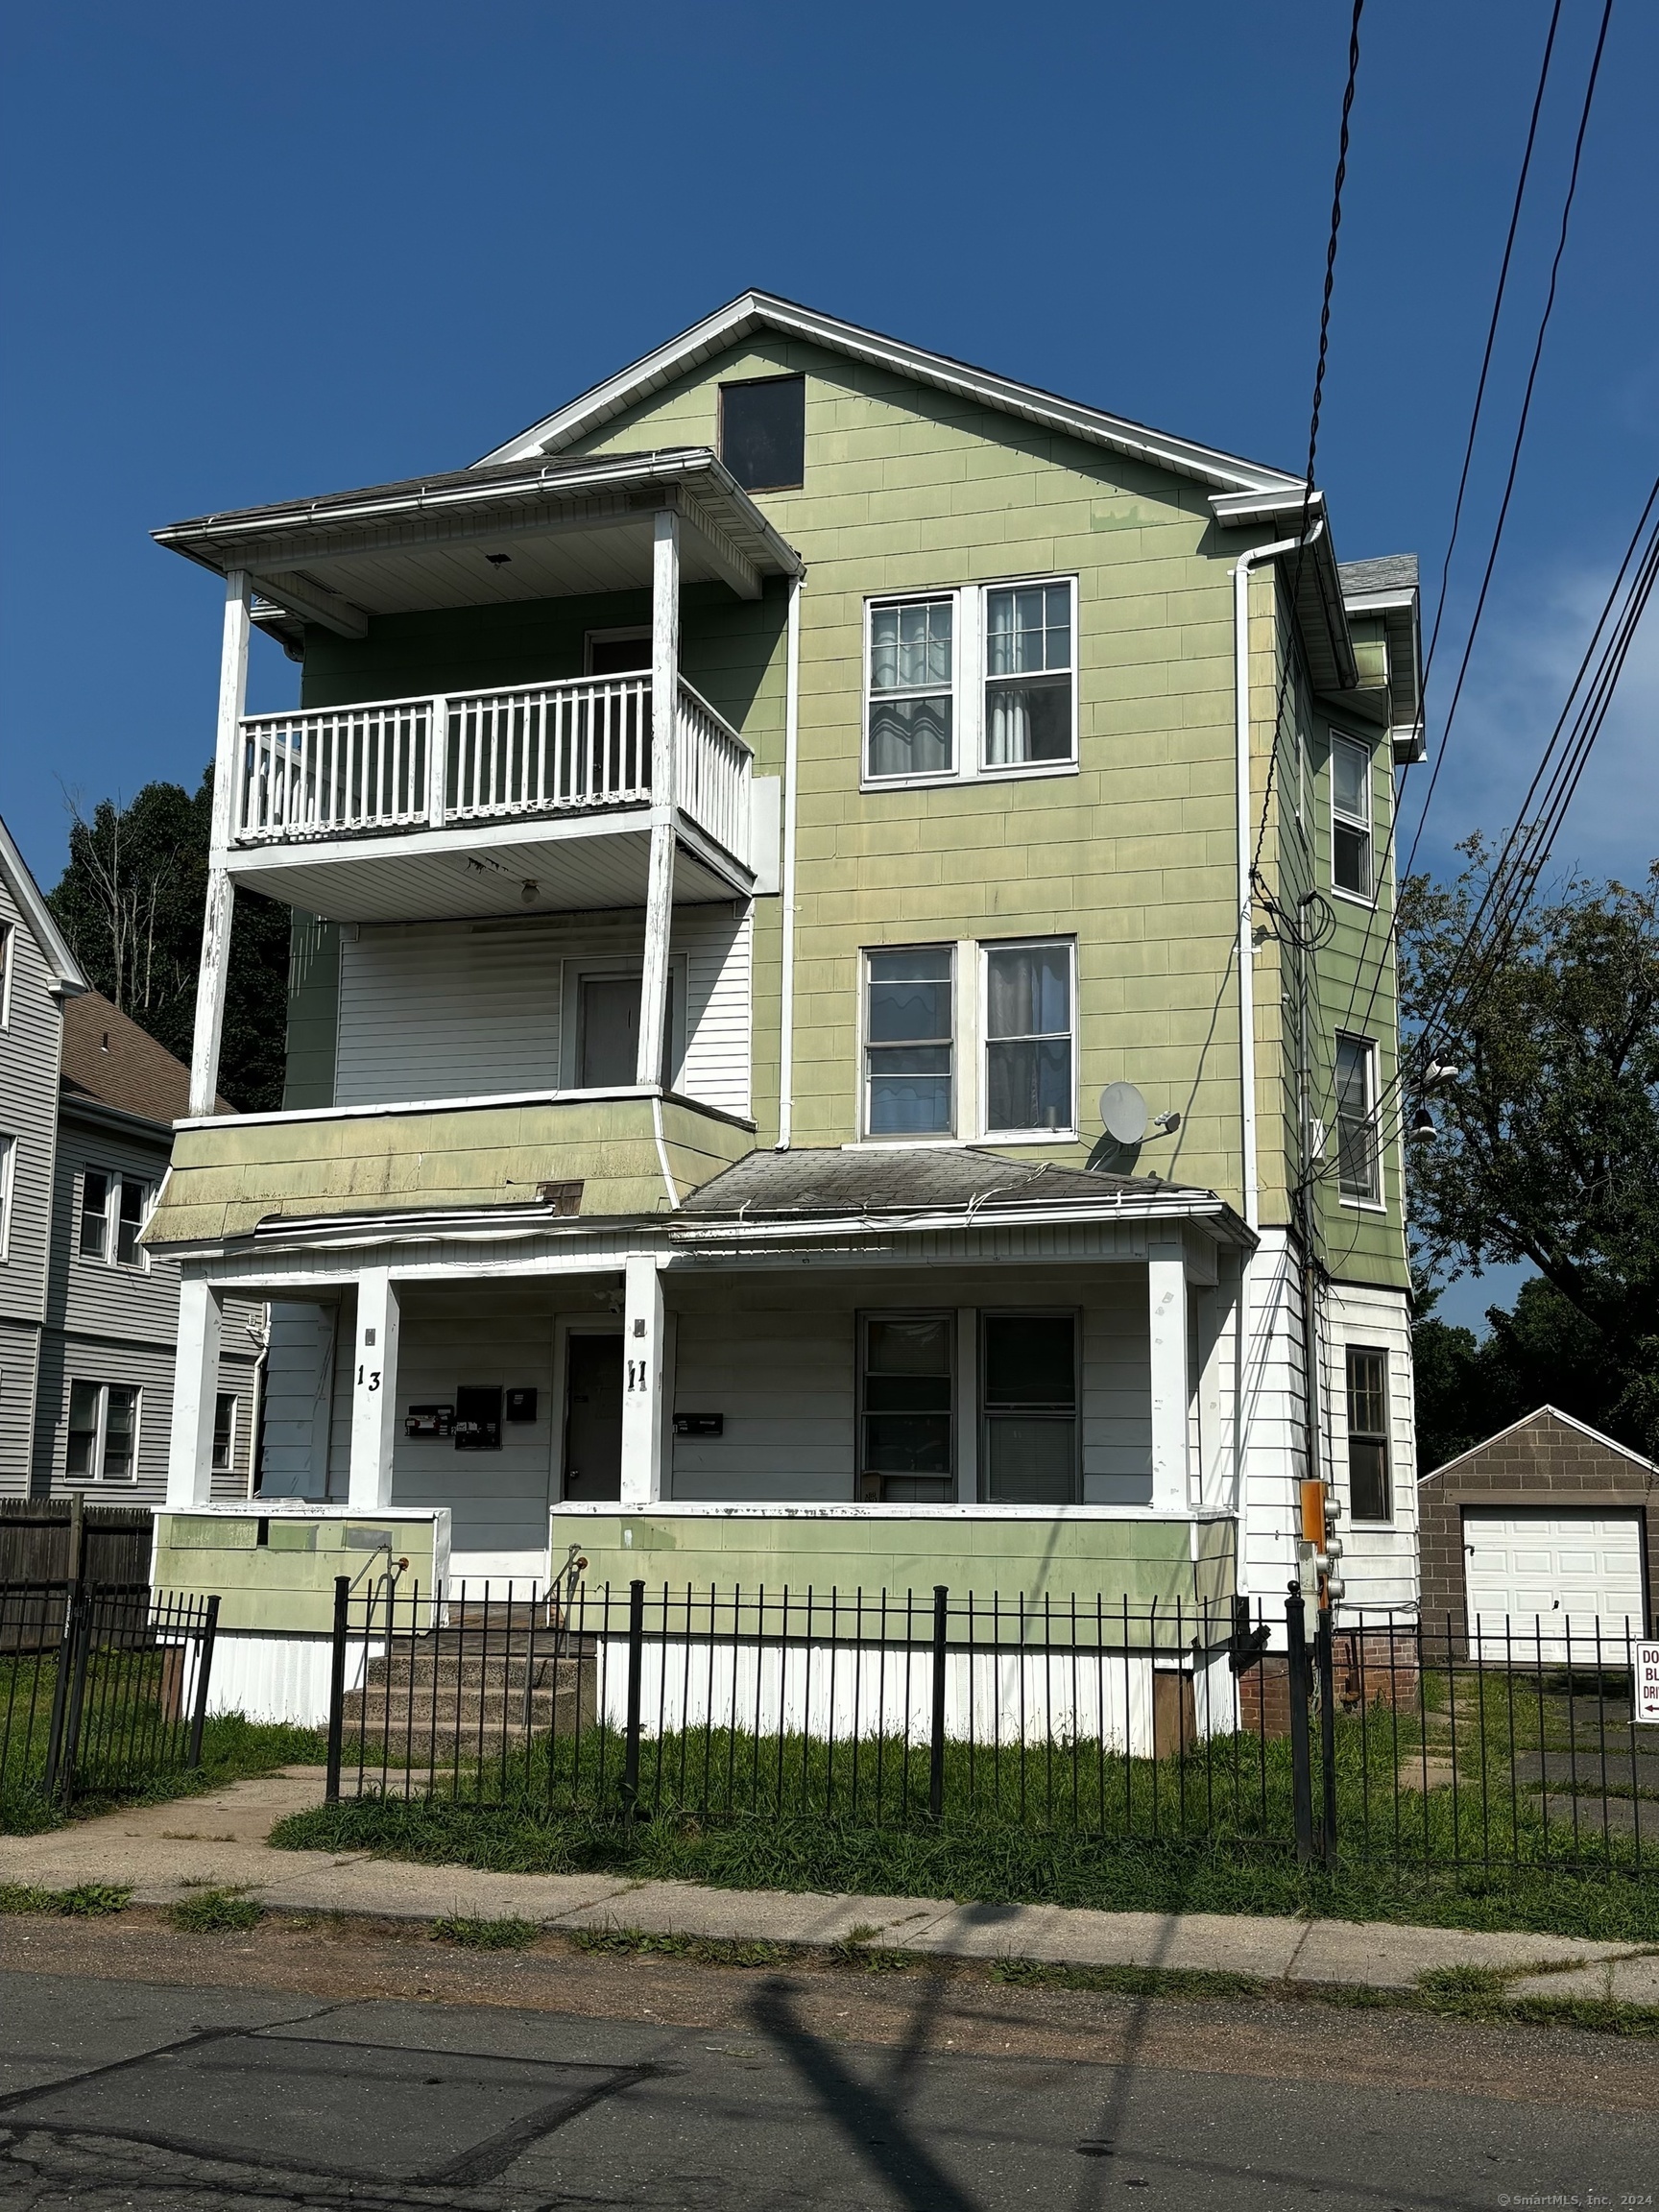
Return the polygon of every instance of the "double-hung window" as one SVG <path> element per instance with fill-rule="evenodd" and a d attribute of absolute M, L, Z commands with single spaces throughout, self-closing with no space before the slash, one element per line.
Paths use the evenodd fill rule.
<path fill-rule="evenodd" d="M 999 777 L 1056 771 L 1075 764 L 1077 754 L 1077 614 L 1075 580 L 1041 579 L 873 600 L 867 607 L 867 685 L 864 777 L 871 783 Z"/>
<path fill-rule="evenodd" d="M 859 1488 L 864 1499 L 896 1503 L 944 1503 L 951 1497 L 954 1474 L 952 1415 L 954 1313 L 945 1312 L 868 1313 L 859 1316 Z"/>
<path fill-rule="evenodd" d="M 1065 940 L 987 948 L 985 951 L 985 1070 L 983 1121 L 986 1135 L 1071 1130 L 1075 1120 L 1072 1037 L 1072 944 Z"/>
<path fill-rule="evenodd" d="M 1349 1347 L 1346 1351 L 1346 1394 L 1351 1517 L 1357 1522 L 1385 1523 L 1391 1519 L 1391 1491 L 1388 1434 L 1387 1359 L 1384 1351 Z"/>
<path fill-rule="evenodd" d="M 1371 795 L 1371 753 L 1368 747 L 1353 739 L 1334 734 L 1332 741 L 1331 769 L 1333 813 L 1332 841 L 1333 880 L 1336 889 L 1367 901 L 1375 896 Z"/>
<path fill-rule="evenodd" d="M 1026 1312 L 985 1314 L 981 1341 L 981 1402 L 984 1496 L 993 1503 L 1040 1504 L 1070 1503 L 1078 1494 L 1076 1315 Z"/>
<path fill-rule="evenodd" d="M 877 603 L 870 610 L 867 773 L 871 780 L 950 775 L 956 765 L 955 722 L 955 600 L 949 596 Z"/>
<path fill-rule="evenodd" d="M 147 1215 L 151 1186 L 140 1179 L 87 1169 L 83 1174 L 78 1241 L 79 1256 L 113 1265 L 144 1267 L 145 1255 L 139 1239 Z"/>
<path fill-rule="evenodd" d="M 1072 587 L 1067 582 L 992 589 L 985 592 L 985 685 L 983 763 L 989 769 L 1064 762 L 1073 758 L 1074 687 Z"/>
<path fill-rule="evenodd" d="M 67 1475 L 83 1480 L 129 1481 L 134 1479 L 136 1468 L 139 1395 L 137 1388 L 77 1380 L 71 1384 L 67 1438 Z"/>
<path fill-rule="evenodd" d="M 10 1237 L 16 1160 L 17 1141 L 13 1135 L 0 1133 L 0 1262 L 10 1258 Z"/>
<path fill-rule="evenodd" d="M 951 947 L 948 945 L 917 949 L 870 950 L 866 955 L 865 1068 L 865 1132 L 877 1138 L 949 1136 L 953 1128 L 953 986 Z"/>
<path fill-rule="evenodd" d="M 1376 1046 L 1370 1041 L 1338 1034 L 1335 1046 L 1334 1076 L 1338 1161 L 1338 1185 L 1341 1197 L 1370 1203 L 1381 1201 L 1381 1190 Z"/>

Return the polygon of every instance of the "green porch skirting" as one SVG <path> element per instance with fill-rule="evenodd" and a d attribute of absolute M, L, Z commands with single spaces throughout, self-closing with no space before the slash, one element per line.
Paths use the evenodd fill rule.
<path fill-rule="evenodd" d="M 561 1505 L 551 1516 L 551 1569 L 556 1576 L 574 1544 L 589 1563 L 583 1578 L 590 1590 L 643 1579 L 650 1588 L 779 1590 L 926 1596 L 942 1583 L 956 1597 L 1069 1606 L 1073 1599 L 1093 1611 L 1098 1598 L 1112 1607 L 1223 1607 L 1236 1587 L 1236 1522 L 1230 1517 L 1100 1517 L 1084 1508 L 1058 1514 L 976 1506 L 922 1509 L 650 1507 L 638 1511 Z"/>

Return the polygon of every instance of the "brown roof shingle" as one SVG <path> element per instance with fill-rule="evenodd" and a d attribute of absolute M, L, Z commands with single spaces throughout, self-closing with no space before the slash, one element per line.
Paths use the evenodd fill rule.
<path fill-rule="evenodd" d="M 61 1081 L 64 1092 L 168 1125 L 188 1112 L 189 1070 L 108 998 L 94 991 L 66 1000 L 63 1012 Z M 216 1111 L 233 1111 L 222 1097 L 216 1103 Z"/>

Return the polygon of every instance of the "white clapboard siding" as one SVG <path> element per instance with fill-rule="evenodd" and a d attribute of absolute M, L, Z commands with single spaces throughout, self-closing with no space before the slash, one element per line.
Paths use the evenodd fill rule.
<path fill-rule="evenodd" d="M 573 971 L 584 961 L 638 957 L 642 924 L 637 915 L 608 923 L 582 922 L 565 927 L 538 920 L 519 926 L 456 925 L 366 927 L 342 942 L 335 1103 L 342 1106 L 556 1090 L 561 1084 L 561 1014 Z M 747 1115 L 750 1099 L 752 924 L 725 904 L 675 910 L 671 950 L 685 981 L 688 1031 L 681 1085 L 686 1095 L 730 1112 Z"/>
<path fill-rule="evenodd" d="M 342 1105 L 556 1089 L 559 1083 L 561 942 L 543 929 L 476 931 L 464 925 L 451 928 L 365 928 L 342 944 L 335 1103 Z"/>
<path fill-rule="evenodd" d="M 733 1114 L 746 1117 L 751 1111 L 752 971 L 753 919 L 748 911 L 738 920 L 730 906 L 680 909 L 675 918 L 672 942 L 686 960 L 687 1027 L 682 1087 L 686 1096 Z"/>

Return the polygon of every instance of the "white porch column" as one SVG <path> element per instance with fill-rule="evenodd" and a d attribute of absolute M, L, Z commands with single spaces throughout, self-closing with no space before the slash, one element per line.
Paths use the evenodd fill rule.
<path fill-rule="evenodd" d="M 210 1497 L 213 1437 L 222 1324 L 222 1297 L 206 1280 L 185 1276 L 180 1285 L 166 1498 L 168 1508 L 184 1509 L 207 1503 Z"/>
<path fill-rule="evenodd" d="M 1153 1482 L 1152 1504 L 1155 1511 L 1184 1513 L 1189 1510 L 1190 1429 L 1189 1305 L 1185 1251 L 1180 1240 L 1151 1241 L 1148 1247 L 1149 1350 Z"/>
<path fill-rule="evenodd" d="M 211 1116 L 216 1094 L 233 908 L 233 888 L 225 865 L 236 817 L 241 773 L 241 722 L 246 707 L 252 586 L 245 571 L 233 570 L 227 575 L 217 721 L 209 872 L 191 1062 L 189 1111 L 192 1116 Z"/>
<path fill-rule="evenodd" d="M 624 1380 L 620 1479 L 620 1503 L 625 1506 L 644 1506 L 659 1500 L 662 1493 L 664 1347 L 664 1313 L 660 1267 L 655 1256 L 630 1256 L 625 1265 Z"/>
<path fill-rule="evenodd" d="M 655 516 L 652 592 L 652 824 L 642 971 L 637 1080 L 640 1085 L 660 1083 L 662 1071 L 669 965 L 675 840 L 675 785 L 680 614 L 679 515 L 669 507 Z"/>
<path fill-rule="evenodd" d="M 375 1509 L 391 1503 L 393 1452 L 397 1426 L 399 1306 L 397 1292 L 385 1268 L 365 1269 L 358 1282 L 349 1503 L 353 1509 Z"/>

